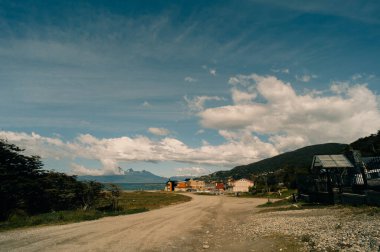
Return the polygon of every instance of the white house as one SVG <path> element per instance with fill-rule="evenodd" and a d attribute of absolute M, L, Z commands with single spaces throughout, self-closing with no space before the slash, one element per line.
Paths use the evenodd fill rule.
<path fill-rule="evenodd" d="M 249 187 L 250 187 L 254 186 L 254 182 L 250 180 L 242 178 L 242 179 L 237 180 L 232 182 L 232 191 L 235 192 L 249 192 Z"/>

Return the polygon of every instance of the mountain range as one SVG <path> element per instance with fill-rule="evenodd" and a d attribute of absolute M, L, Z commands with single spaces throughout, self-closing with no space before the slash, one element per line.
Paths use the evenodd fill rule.
<path fill-rule="evenodd" d="M 129 170 L 124 171 L 124 174 L 118 175 L 108 175 L 94 176 L 88 175 L 78 176 L 78 179 L 82 181 L 95 181 L 103 183 L 165 183 L 169 180 L 184 180 L 189 178 L 193 178 L 195 176 L 174 176 L 169 178 L 156 175 L 148 171 L 144 170 L 140 171 L 136 171 L 132 169 L 127 169 Z"/>
<path fill-rule="evenodd" d="M 145 170 L 141 171 L 134 171 L 133 169 L 129 169 L 126 171 L 124 171 L 124 174 L 118 175 L 112 175 L 92 176 L 88 175 L 82 176 L 78 176 L 78 179 L 84 181 L 84 180 L 101 182 L 102 183 L 164 183 L 169 179 L 164 177 L 158 176 L 150 172 Z"/>

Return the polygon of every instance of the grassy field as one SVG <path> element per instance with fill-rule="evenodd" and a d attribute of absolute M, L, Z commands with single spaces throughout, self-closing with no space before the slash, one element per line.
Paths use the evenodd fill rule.
<path fill-rule="evenodd" d="M 140 191 L 136 192 L 122 192 L 122 193 L 119 199 L 119 211 L 103 211 L 92 209 L 84 211 L 84 210 L 59 211 L 30 216 L 29 216 L 22 211 L 16 211 L 6 222 L 0 222 L 0 231 L 23 227 L 42 225 L 63 224 L 98 219 L 103 217 L 139 213 L 178 203 L 190 201 L 190 197 L 185 195 L 165 192 L 149 192 Z M 99 202 L 100 207 L 106 203 L 104 202 Z"/>
<path fill-rule="evenodd" d="M 156 209 L 164 206 L 190 201 L 191 199 L 190 197 L 182 194 L 177 193 L 165 192 L 155 192 L 137 191 L 135 192 L 124 192 L 120 200 L 120 205 L 128 209 L 140 209 L 144 208 L 148 210 Z"/>

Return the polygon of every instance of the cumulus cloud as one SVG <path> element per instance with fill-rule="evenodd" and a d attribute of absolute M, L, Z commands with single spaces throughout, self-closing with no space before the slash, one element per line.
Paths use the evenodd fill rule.
<path fill-rule="evenodd" d="M 362 78 L 363 77 L 362 74 L 356 73 L 358 74 L 354 74 L 352 77 L 352 81 L 353 79 L 354 81 Z"/>
<path fill-rule="evenodd" d="M 47 157 L 57 159 L 59 159 L 70 156 L 70 151 L 68 146 L 61 140 L 59 136 L 55 135 L 54 137 L 45 137 L 33 132 L 29 134 L 22 132 L 21 133 L 9 131 L 0 131 L 0 138 L 8 141 L 12 143 L 17 143 L 21 147 L 25 149 L 26 154 L 33 155 L 37 154 L 43 158 Z"/>
<path fill-rule="evenodd" d="M 316 78 L 318 77 L 315 75 L 303 74 L 305 75 L 297 75 L 295 76 L 296 80 L 303 82 L 309 82 L 311 79 Z"/>
<path fill-rule="evenodd" d="M 269 140 L 274 146 L 277 150 L 292 150 L 309 145 L 310 145 L 309 139 L 303 136 L 297 135 L 274 135 L 269 138 Z"/>
<path fill-rule="evenodd" d="M 215 76 L 216 76 L 216 69 L 209 69 L 209 71 L 210 75 Z"/>
<path fill-rule="evenodd" d="M 191 83 L 195 82 L 199 81 L 198 80 L 189 76 L 188 76 L 184 78 L 184 81 Z"/>
<path fill-rule="evenodd" d="M 231 93 L 232 99 L 235 105 L 236 104 L 247 104 L 251 103 L 253 99 L 255 99 L 257 95 L 256 93 L 252 93 L 241 91 L 235 88 L 233 88 L 232 90 L 231 88 Z"/>
<path fill-rule="evenodd" d="M 224 100 L 224 98 L 216 96 L 196 96 L 192 98 L 188 98 L 187 96 L 184 96 L 184 98 L 190 111 L 195 112 L 200 111 L 204 109 L 205 102 L 210 101 L 219 101 Z"/>
<path fill-rule="evenodd" d="M 349 142 L 366 135 L 377 131 L 380 124 L 380 116 L 378 98 L 366 85 L 352 85 L 345 83 L 335 83 L 331 85 L 331 95 L 325 96 L 316 91 L 297 94 L 290 83 L 286 83 L 273 76 L 262 76 L 253 74 L 251 75 L 238 75 L 230 78 L 229 83 L 235 87 L 245 88 L 248 93 L 255 93 L 261 98 L 259 103 L 252 95 L 252 101 L 241 103 L 234 101 L 232 105 L 209 108 L 202 110 L 199 114 L 201 123 L 204 127 L 222 130 L 247 130 L 254 134 L 262 134 L 270 137 L 270 141 L 278 151 L 288 150 L 292 148 L 312 144 L 327 142 Z M 237 91 L 232 90 L 232 95 Z"/>
<path fill-rule="evenodd" d="M 170 134 L 170 131 L 168 129 L 162 128 L 158 128 L 152 127 L 148 129 L 148 133 L 149 132 L 152 134 L 159 136 L 165 136 Z"/>
<path fill-rule="evenodd" d="M 144 101 L 142 104 L 142 107 L 147 108 L 151 107 L 152 106 L 148 101 Z"/>
<path fill-rule="evenodd" d="M 104 171 L 99 169 L 89 168 L 85 167 L 85 166 L 74 163 L 73 163 L 69 166 L 71 166 L 71 170 L 74 174 L 79 175 L 85 175 L 98 176 L 105 175 L 105 173 Z"/>
<path fill-rule="evenodd" d="M 176 176 L 199 176 L 204 175 L 209 173 L 211 172 L 207 169 L 200 167 L 184 167 L 182 168 L 176 168 L 175 171 L 177 172 Z"/>
<path fill-rule="evenodd" d="M 348 92 L 350 88 L 350 84 L 347 82 L 333 82 L 333 83 L 330 87 L 331 92 L 332 92 L 339 95 L 344 94 Z"/>
<path fill-rule="evenodd" d="M 206 131 L 203 129 L 199 129 L 195 134 L 195 135 L 199 135 L 204 133 Z"/>
<path fill-rule="evenodd" d="M 291 71 L 287 68 L 283 68 L 285 69 L 271 69 L 272 72 L 277 73 L 282 73 L 289 74 L 290 72 Z"/>
<path fill-rule="evenodd" d="M 229 105 L 205 108 L 204 103 L 211 100 L 218 101 L 223 99 L 219 97 L 199 96 L 192 99 L 185 97 L 190 108 L 197 113 L 203 126 L 209 128 L 216 129 L 224 141 L 218 145 L 213 145 L 205 141 L 198 147 L 191 147 L 178 139 L 168 136 L 158 139 L 152 139 L 145 136 L 108 138 L 98 138 L 90 134 L 82 134 L 71 140 L 64 141 L 58 136 L 47 137 L 34 133 L 0 131 L 0 137 L 27 149 L 30 154 L 36 154 L 46 158 L 66 159 L 71 160 L 73 173 L 98 175 L 103 174 L 119 174 L 118 163 L 123 162 L 151 162 L 172 161 L 193 164 L 197 167 L 202 164 L 228 166 L 250 163 L 290 150 L 307 145 L 329 142 L 339 142 L 348 143 L 361 137 L 378 131 L 380 123 L 379 98 L 365 84 L 358 84 L 354 85 L 342 82 L 336 82 L 331 85 L 330 90 L 319 92 L 314 91 L 298 93 L 291 85 L 273 76 L 262 76 L 255 74 L 249 75 L 238 75 L 230 78 L 231 92 L 233 103 Z M 76 157 L 101 162 L 101 168 L 86 167 L 75 163 Z M 150 128 L 149 132 L 163 136 L 169 133 L 167 129 L 157 128 Z"/>
<path fill-rule="evenodd" d="M 133 138 L 125 136 L 117 138 L 104 138 L 100 139 L 90 134 L 86 134 L 80 135 L 70 141 L 62 141 L 54 137 L 44 137 L 34 134 L 21 133 L 5 131 L 0 131 L 0 138 L 4 138 L 15 144 L 28 149 L 33 154 L 42 155 L 46 158 L 56 157 L 65 158 L 72 160 L 79 158 L 98 161 L 102 164 L 102 168 L 96 168 L 86 167 L 72 162 L 71 167 L 73 174 L 80 174 L 100 175 L 107 174 L 120 174 L 118 167 L 119 162 L 131 162 L 142 161 L 151 162 L 170 161 L 181 162 L 191 164 L 205 164 L 212 165 L 233 166 L 244 163 L 250 163 L 271 156 L 278 154 L 276 150 L 271 144 L 263 142 L 258 138 L 247 133 L 228 139 L 223 143 L 219 145 L 211 145 L 207 143 L 203 143 L 199 148 L 193 148 L 188 146 L 180 140 L 174 138 L 166 137 L 160 140 L 153 140 L 144 136 L 138 136 Z"/>
<path fill-rule="evenodd" d="M 202 65 L 202 69 L 207 70 L 210 75 L 215 76 L 217 75 L 217 72 L 215 68 L 210 68 L 206 65 Z"/>

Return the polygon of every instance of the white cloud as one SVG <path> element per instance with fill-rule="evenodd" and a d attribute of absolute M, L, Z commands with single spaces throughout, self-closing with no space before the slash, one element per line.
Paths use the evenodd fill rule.
<path fill-rule="evenodd" d="M 269 138 L 269 141 L 274 144 L 275 148 L 280 151 L 293 150 L 309 145 L 311 145 L 309 141 L 306 137 L 297 135 L 285 135 L 287 136 L 280 135 L 276 135 Z"/>
<path fill-rule="evenodd" d="M 40 135 L 33 132 L 29 134 L 21 132 L 22 133 L 7 131 L 0 131 L 0 139 L 4 139 L 12 143 L 17 143 L 20 147 L 25 149 L 26 154 L 31 155 L 38 153 L 42 158 L 48 157 L 56 159 L 59 159 L 70 156 L 70 151 L 68 147 L 58 136 L 50 137 L 44 137 Z"/>
<path fill-rule="evenodd" d="M 152 134 L 159 136 L 165 136 L 170 134 L 170 131 L 168 129 L 162 128 L 158 128 L 152 127 L 147 130 Z"/>
<path fill-rule="evenodd" d="M 236 104 L 248 104 L 252 102 L 252 100 L 256 98 L 257 96 L 257 94 L 256 93 L 252 93 L 241 91 L 235 88 L 233 88 L 232 90 L 231 88 L 231 93 L 232 99 L 235 105 Z"/>
<path fill-rule="evenodd" d="M 362 78 L 364 76 L 362 74 L 356 73 L 358 74 L 354 74 L 352 77 L 352 81 L 353 79 L 354 81 Z"/>
<path fill-rule="evenodd" d="M 36 137 L 32 134 L 4 131 L 0 131 L 0 138 L 6 138 L 11 142 L 19 146 L 28 148 L 30 154 L 35 154 L 40 155 L 43 153 L 45 158 L 49 158 L 58 156 L 72 160 L 76 158 L 81 158 L 89 160 L 97 160 L 102 164 L 102 168 L 95 168 L 87 167 L 71 162 L 71 168 L 73 173 L 80 174 L 103 175 L 101 174 L 120 174 L 118 167 L 119 162 L 131 162 L 142 161 L 149 162 L 172 161 L 193 164 L 203 164 L 229 166 L 231 167 L 240 164 L 250 163 L 271 156 L 278 154 L 276 150 L 271 144 L 263 142 L 258 138 L 247 133 L 241 134 L 232 139 L 228 139 L 223 143 L 219 145 L 212 145 L 205 143 L 201 146 L 197 148 L 191 148 L 184 143 L 177 139 L 168 137 L 155 141 L 143 136 L 139 136 L 132 138 L 126 136 L 117 138 L 106 138 L 100 139 L 88 134 L 80 135 L 71 141 L 63 142 L 56 138 L 40 137 Z"/>
<path fill-rule="evenodd" d="M 176 176 L 199 176 L 204 175 L 210 173 L 210 170 L 200 167 L 185 167 L 181 168 L 176 168 L 175 171 L 177 172 Z"/>
<path fill-rule="evenodd" d="M 85 175 L 98 176 L 105 175 L 105 172 L 102 170 L 92 168 L 88 168 L 82 165 L 76 164 L 77 163 L 73 163 L 69 166 L 71 166 L 71 171 L 76 175 Z"/>
<path fill-rule="evenodd" d="M 261 98 L 262 102 L 255 102 L 241 104 L 236 102 L 232 105 L 223 106 L 205 109 L 199 113 L 201 123 L 204 127 L 222 130 L 247 130 L 253 133 L 268 135 L 274 146 L 280 151 L 287 150 L 295 146 L 328 142 L 348 142 L 377 131 L 380 124 L 380 116 L 378 98 L 366 85 L 350 85 L 346 83 L 336 83 L 331 86 L 332 95 L 324 96 L 315 91 L 298 95 L 290 83 L 286 83 L 273 76 L 261 76 L 253 74 L 248 76 L 238 75 L 230 78 L 230 82 L 235 88 L 239 85 L 251 92 L 255 91 Z"/>
<path fill-rule="evenodd" d="M 209 73 L 213 76 L 216 76 L 216 69 L 209 69 Z"/>
<path fill-rule="evenodd" d="M 198 80 L 189 76 L 188 76 L 184 78 L 184 81 L 191 83 L 195 82 L 199 81 Z"/>
<path fill-rule="evenodd" d="M 333 82 L 334 83 L 330 86 L 330 90 L 334 93 L 339 95 L 342 94 L 343 94 L 348 92 L 350 88 L 350 84 L 347 82 Z"/>
<path fill-rule="evenodd" d="M 280 73 L 278 72 L 288 74 L 290 73 L 290 70 L 287 68 L 283 68 L 285 69 L 271 69 L 271 71 L 275 73 Z"/>
<path fill-rule="evenodd" d="M 301 76 L 297 75 L 295 76 L 296 80 L 303 82 L 308 82 L 312 79 L 318 78 L 317 77 L 317 75 L 313 75 L 305 74 L 303 75 L 299 75 Z"/>
<path fill-rule="evenodd" d="M 168 137 L 154 140 L 144 136 L 129 137 L 125 136 L 114 138 L 98 138 L 89 134 L 82 134 L 69 141 L 64 141 L 57 136 L 48 137 L 33 133 L 0 131 L 0 138 L 6 139 L 10 142 L 27 149 L 28 153 L 40 155 L 44 158 L 69 159 L 71 163 L 72 172 L 79 174 L 119 174 L 118 163 L 125 162 L 153 161 L 151 162 L 172 161 L 193 164 L 197 167 L 201 164 L 229 166 L 251 163 L 280 153 L 289 150 L 311 144 L 330 142 L 339 142 L 348 143 L 359 138 L 378 131 L 380 123 L 379 98 L 365 85 L 350 85 L 346 83 L 332 83 L 328 96 L 323 96 L 324 92 L 320 93 L 313 91 L 298 94 L 293 88 L 290 83 L 286 83 L 273 76 L 262 76 L 254 74 L 246 76 L 241 75 L 231 78 L 234 86 L 231 90 L 232 95 L 234 88 L 246 94 L 257 94 L 258 99 L 247 95 L 248 99 L 235 99 L 234 104 L 204 109 L 204 102 L 211 100 L 223 100 L 219 97 L 199 96 L 192 99 L 185 98 L 188 102 L 189 107 L 197 111 L 202 125 L 206 127 L 218 130 L 219 135 L 224 138 L 224 142 L 218 145 L 213 145 L 204 141 L 200 147 L 191 147 L 176 138 Z M 96 169 L 74 163 L 75 158 L 80 158 L 99 161 L 102 166 Z M 167 129 L 157 128 L 150 128 L 150 132 L 158 133 L 162 135 L 169 133 Z M 261 139 L 257 135 L 262 135 L 266 137 Z"/>
<path fill-rule="evenodd" d="M 191 99 L 186 96 L 184 96 L 184 98 L 190 111 L 195 112 L 196 112 L 200 111 L 204 109 L 205 102 L 210 101 L 220 101 L 224 100 L 224 98 L 216 96 L 196 96 Z"/>
<path fill-rule="evenodd" d="M 235 76 L 230 77 L 228 83 L 234 86 L 239 85 L 240 85 L 244 87 L 252 87 L 252 80 L 253 80 L 259 76 L 255 74 L 248 75 L 244 75 L 240 74 Z"/>
<path fill-rule="evenodd" d="M 368 75 L 367 79 L 370 80 L 376 77 L 377 76 L 373 74 L 369 74 L 371 75 Z"/>
<path fill-rule="evenodd" d="M 148 101 L 144 101 L 142 104 L 142 107 L 147 108 L 152 107 L 152 106 Z"/>
<path fill-rule="evenodd" d="M 195 135 L 199 135 L 204 133 L 206 131 L 203 129 L 198 130 L 195 134 Z"/>
<path fill-rule="evenodd" d="M 207 70 L 208 70 L 209 74 L 213 76 L 216 76 L 217 74 L 217 72 L 215 68 L 210 68 L 206 65 L 202 65 L 202 69 Z"/>

